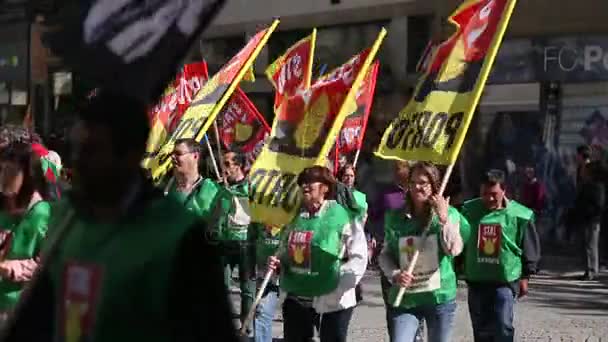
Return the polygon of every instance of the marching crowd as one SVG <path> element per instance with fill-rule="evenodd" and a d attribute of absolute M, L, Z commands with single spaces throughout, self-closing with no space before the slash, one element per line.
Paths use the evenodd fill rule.
<path fill-rule="evenodd" d="M 241 302 L 240 318 L 247 335 L 260 342 L 272 342 L 272 322 L 279 307 L 282 311 L 284 341 L 310 341 L 317 331 L 322 342 L 346 341 L 349 323 L 361 297 L 360 283 L 370 260 L 380 265 L 388 331 L 392 342 L 414 342 L 424 320 L 429 342 L 451 341 L 456 305 L 457 278 L 468 283 L 468 305 L 476 341 L 513 341 L 513 311 L 516 299 L 528 293 L 528 277 L 536 272 L 540 251 L 533 210 L 507 197 L 504 172 L 492 169 L 484 173 L 479 196 L 455 208 L 441 194 L 442 174 L 434 164 L 395 162 L 395 187 L 373 202 L 355 188 L 355 167 L 347 164 L 335 173 L 323 166 L 308 167 L 296 178 L 302 194 L 300 213 L 284 228 L 252 222 L 248 203 L 250 190 L 243 157 L 229 150 L 222 155 L 223 179 L 218 181 L 203 177 L 199 171 L 201 147 L 194 139 L 177 140 L 172 156 L 174 174 L 162 189 L 155 188 L 139 167 L 148 134 L 145 107 L 123 96 L 101 92 L 82 109 L 72 133 L 74 175 L 69 192 L 53 197 L 40 165 L 42 158 L 33 151 L 41 143 L 17 139 L 4 142 L 0 159 L 1 213 L 0 305 L 6 341 L 231 341 L 239 338 L 231 319 L 232 308 L 227 292 L 235 266 L 238 270 Z M 381 218 L 384 229 L 375 246 L 369 246 L 365 228 L 369 210 L 374 219 Z M 267 286 L 259 288 L 268 271 L 273 273 Z M 261 301 L 254 308 L 254 296 L 262 290 Z M 252 322 L 247 319 L 250 310 L 255 310 Z"/>

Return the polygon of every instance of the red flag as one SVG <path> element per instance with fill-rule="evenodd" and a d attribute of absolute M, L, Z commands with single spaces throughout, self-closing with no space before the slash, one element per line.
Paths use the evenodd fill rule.
<path fill-rule="evenodd" d="M 218 116 L 218 126 L 222 143 L 228 150 L 234 151 L 245 155 L 250 165 L 256 159 L 262 148 L 265 140 L 271 130 L 264 118 L 247 96 L 240 88 L 237 88 L 227 104 Z"/>
<path fill-rule="evenodd" d="M 167 134 L 170 134 L 175 128 L 181 117 L 192 101 L 197 92 L 201 89 L 203 84 L 207 81 L 208 77 L 207 65 L 205 61 L 185 65 L 182 72 L 177 75 L 175 79 L 166 90 L 157 105 L 152 108 L 149 113 L 151 127 L 155 125 L 156 120 L 160 121 L 165 127 Z"/>
<path fill-rule="evenodd" d="M 374 94 L 379 63 L 377 62 L 372 65 L 365 78 L 355 97 L 357 106 L 356 110 L 347 116 L 338 137 L 336 145 L 341 155 L 348 154 L 361 148 L 371 109 Z"/>

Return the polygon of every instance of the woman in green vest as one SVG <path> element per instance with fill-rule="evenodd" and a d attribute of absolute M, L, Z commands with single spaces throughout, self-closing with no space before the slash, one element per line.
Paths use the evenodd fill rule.
<path fill-rule="evenodd" d="M 283 229 L 278 256 L 269 258 L 269 269 L 275 269 L 281 264 L 280 288 L 287 295 L 283 305 L 284 333 L 284 341 L 289 342 L 310 341 L 318 318 L 315 313 L 320 314 L 320 342 L 345 342 L 349 324 L 356 302 L 355 287 L 363 276 L 367 265 L 367 249 L 365 236 L 361 223 L 351 211 L 334 201 L 336 182 L 330 170 L 321 166 L 315 166 L 303 170 L 297 181 L 302 190 L 302 201 L 300 213 Z"/>
<path fill-rule="evenodd" d="M 353 199 L 353 206 L 356 212 L 361 218 L 364 226 L 367 219 L 367 213 L 368 207 L 367 198 L 365 194 L 355 189 L 356 170 L 354 164 L 347 164 L 340 168 L 337 174 L 337 179 L 352 191 Z"/>
<path fill-rule="evenodd" d="M 429 342 L 450 342 L 456 306 L 455 302 L 457 287 L 456 277 L 453 266 L 453 257 L 461 253 L 469 232 L 469 224 L 453 207 L 449 206 L 449 200 L 439 194 L 441 179 L 440 172 L 432 163 L 420 162 L 411 167 L 404 209 L 388 211 L 385 218 L 385 229 L 393 234 L 386 234 L 386 240 L 379 259 L 380 267 L 393 285 L 389 291 L 389 301 L 394 306 L 388 309 L 392 324 L 391 341 L 398 342 L 414 342 L 420 319 L 426 319 Z M 408 266 L 417 250 L 421 251 L 411 275 L 407 272 Z M 406 288 L 404 298 L 395 307 L 395 301 L 400 288 Z"/>
<path fill-rule="evenodd" d="M 17 302 L 24 284 L 31 279 L 33 273 L 37 266 L 36 257 L 43 239 L 46 233 L 50 212 L 50 207 L 43 197 L 45 186 L 45 181 L 39 158 L 35 157 L 28 143 L 14 143 L 3 150 L 0 162 L 0 183 L 2 187 L 2 195 L 0 205 L 0 320 L 4 321 L 11 310 Z"/>

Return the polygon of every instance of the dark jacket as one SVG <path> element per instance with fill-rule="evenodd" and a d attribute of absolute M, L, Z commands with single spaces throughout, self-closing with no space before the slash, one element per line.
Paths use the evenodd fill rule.
<path fill-rule="evenodd" d="M 605 191 L 604 184 L 598 181 L 582 182 L 578 188 L 573 209 L 572 209 L 568 219 L 570 225 L 599 223 L 601 221 L 601 217 L 605 204 L 605 200 L 606 196 Z"/>

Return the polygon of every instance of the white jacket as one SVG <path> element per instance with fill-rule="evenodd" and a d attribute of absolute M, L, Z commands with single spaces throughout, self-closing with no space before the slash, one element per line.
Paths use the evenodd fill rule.
<path fill-rule="evenodd" d="M 343 226 L 342 232 L 343 254 L 349 260 L 340 266 L 340 278 L 338 286 L 335 290 L 325 295 L 313 298 L 313 307 L 319 313 L 326 313 L 338 311 L 353 307 L 357 304 L 356 299 L 355 288 L 362 278 L 366 270 L 368 257 L 367 242 L 362 223 L 358 221 L 353 220 Z M 331 201 L 325 201 L 319 211 L 315 215 L 321 215 Z M 310 214 L 304 211 L 299 215 L 306 217 Z"/>

